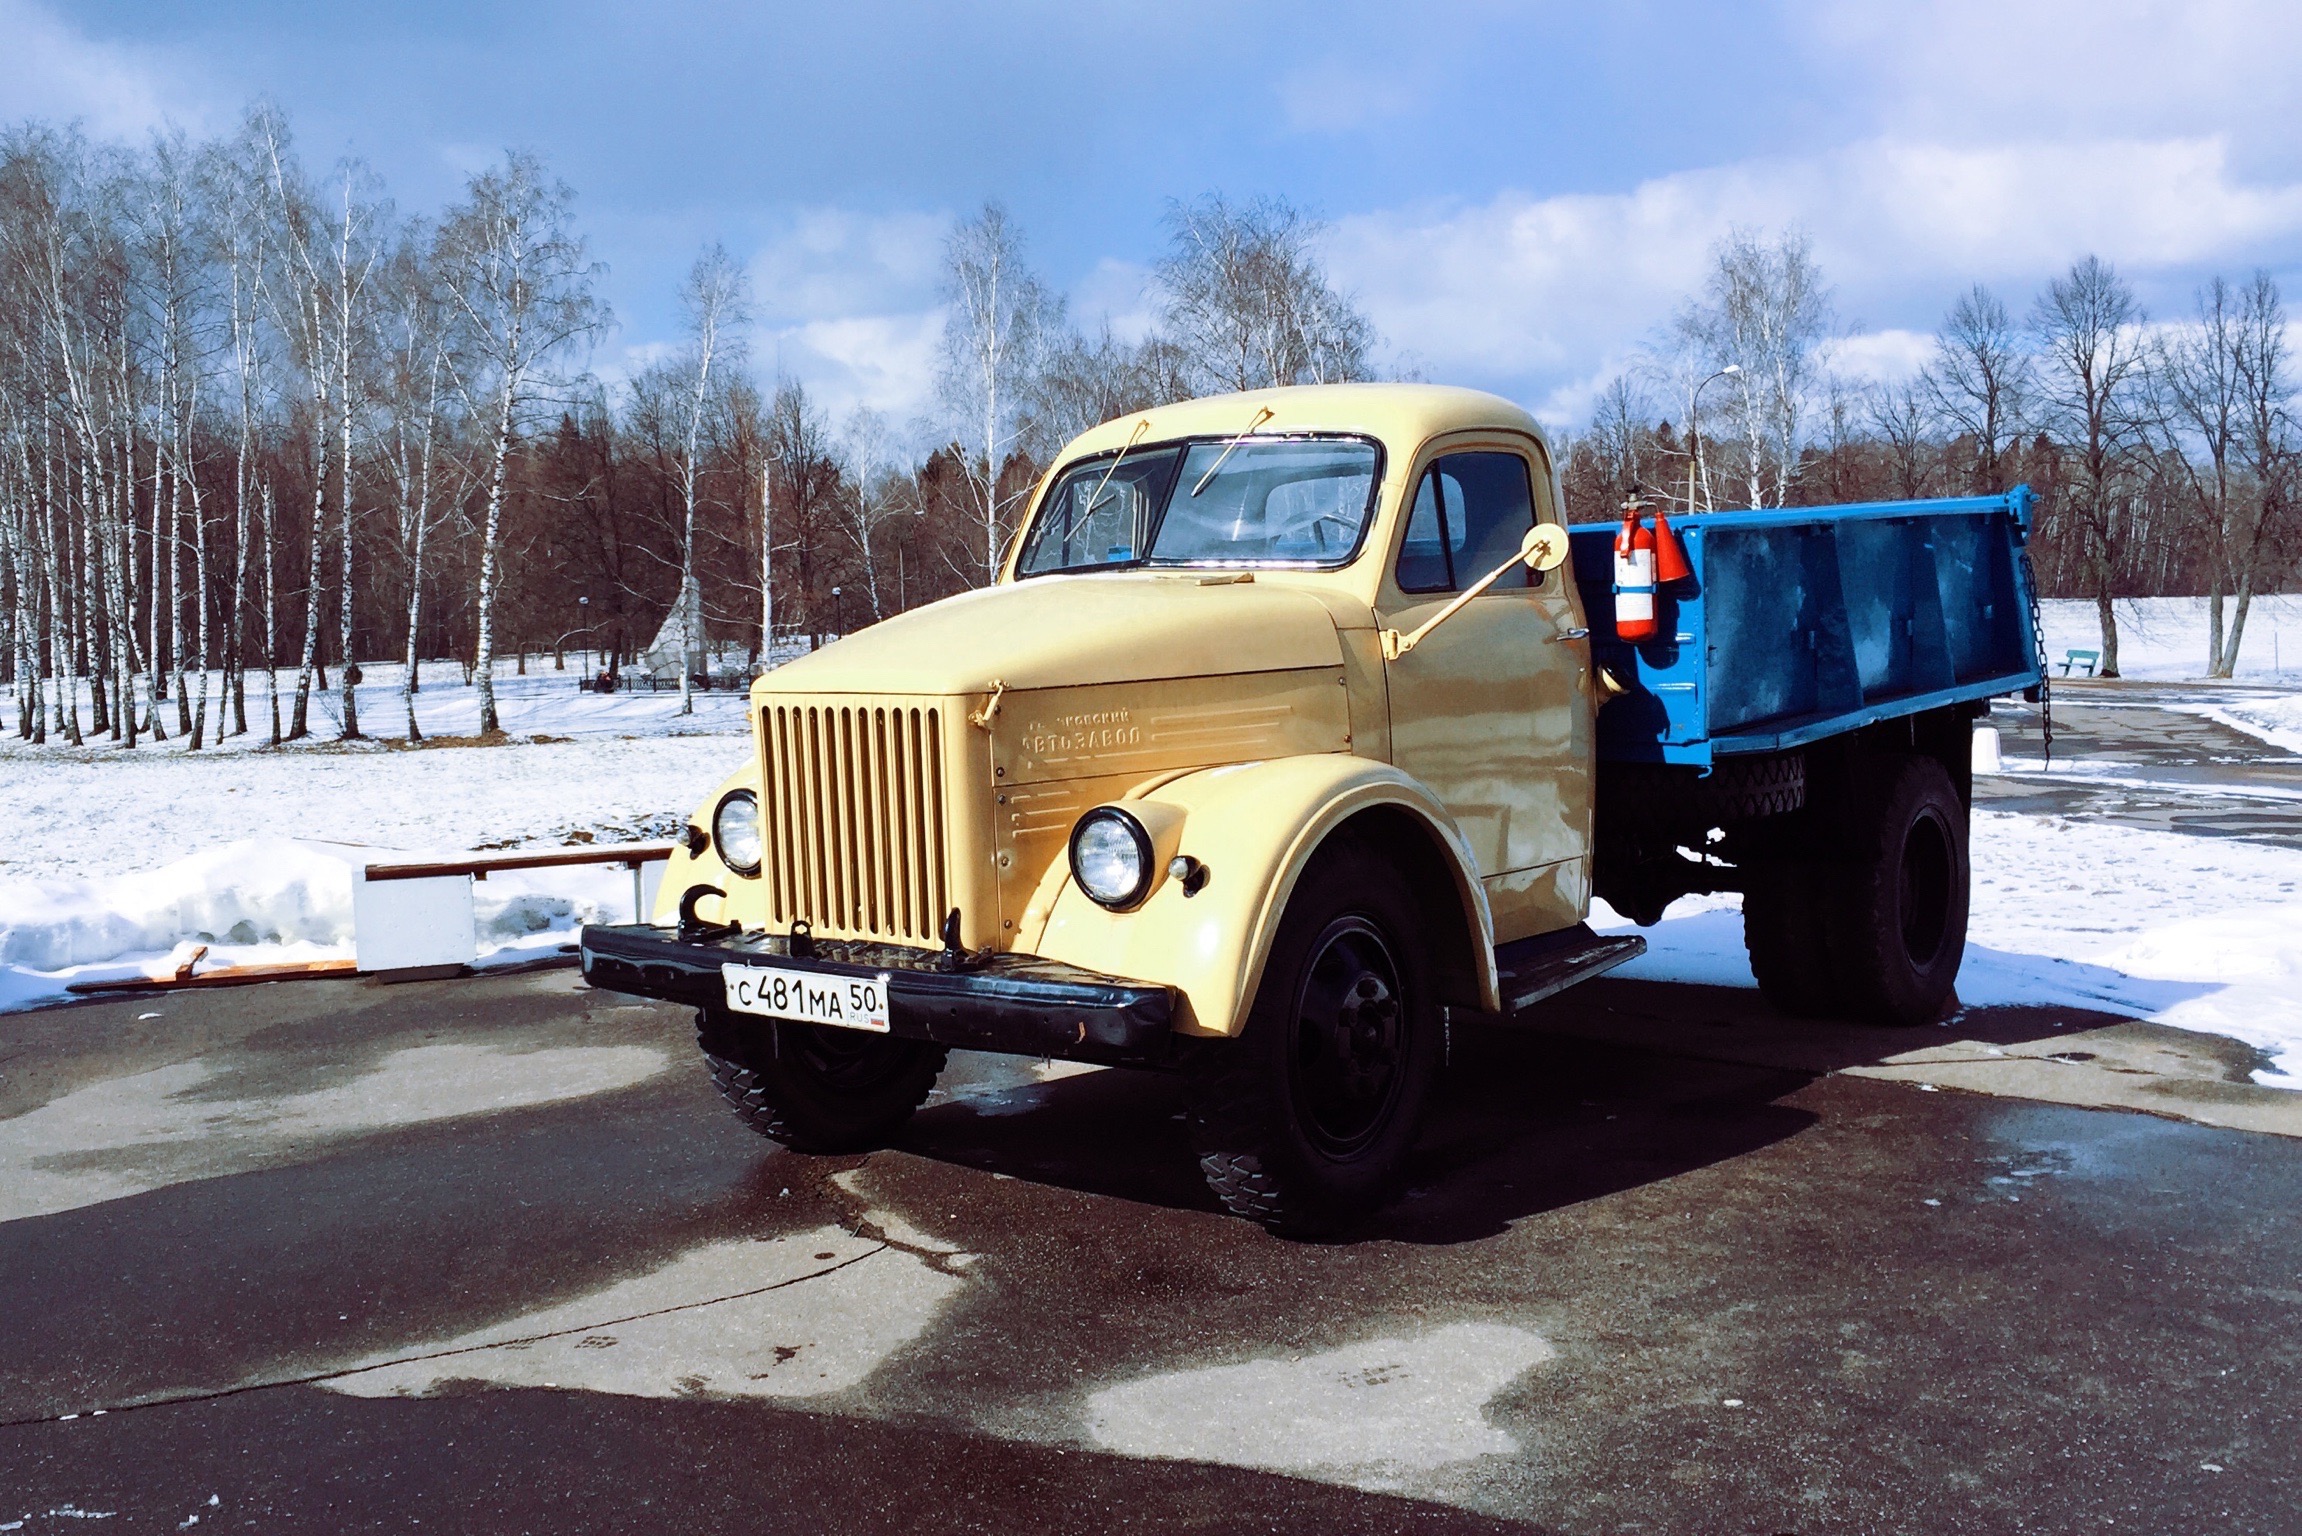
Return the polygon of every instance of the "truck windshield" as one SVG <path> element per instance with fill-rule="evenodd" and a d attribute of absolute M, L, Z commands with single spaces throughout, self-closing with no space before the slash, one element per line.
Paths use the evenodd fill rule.
<path fill-rule="evenodd" d="M 1333 568 L 1355 556 L 1371 516 L 1380 456 L 1374 443 L 1355 438 L 1248 438 L 1171 444 L 1083 461 L 1067 470 L 1043 501 L 1017 565 L 1021 577 L 1129 565 L 1264 565 Z"/>

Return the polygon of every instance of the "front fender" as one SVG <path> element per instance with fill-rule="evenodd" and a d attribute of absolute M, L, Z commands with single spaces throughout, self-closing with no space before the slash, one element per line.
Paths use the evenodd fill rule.
<path fill-rule="evenodd" d="M 1326 837 L 1355 814 L 1381 806 L 1403 811 L 1420 823 L 1445 858 L 1471 942 L 1481 1008 L 1498 1009 L 1491 916 L 1468 847 L 1443 805 L 1416 780 L 1388 764 L 1343 754 L 1316 754 L 1197 771 L 1128 797 L 1182 813 L 1177 850 L 1203 863 L 1208 879 L 1194 896 L 1162 870 L 1150 895 L 1132 912 L 1109 912 L 1078 891 L 1065 866 L 1049 874 L 1059 889 L 1033 905 L 1049 914 L 1038 935 L 1024 935 L 1033 953 L 1108 975 L 1168 983 L 1178 989 L 1177 1030 L 1195 1035 L 1234 1036 L 1243 1027 L 1281 916 L 1303 870 Z"/>
<path fill-rule="evenodd" d="M 726 893 L 725 902 L 706 901 L 698 907 L 696 915 L 715 921 L 736 921 L 748 928 L 764 927 L 767 920 L 765 881 L 739 875 L 720 861 L 715 839 L 699 854 L 689 853 L 683 840 L 670 854 L 650 920 L 660 925 L 677 923 L 679 902 L 687 890 L 698 885 L 712 886 Z M 758 796 L 762 785 L 756 756 L 714 788 L 689 818 L 689 824 L 709 830 L 718 801 L 732 789 L 747 788 Z"/>

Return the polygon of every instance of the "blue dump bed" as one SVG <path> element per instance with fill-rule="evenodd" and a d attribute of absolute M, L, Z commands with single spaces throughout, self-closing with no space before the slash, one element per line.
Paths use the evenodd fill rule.
<path fill-rule="evenodd" d="M 2029 689 L 2042 681 L 2028 568 L 2021 556 L 2031 520 L 2031 493 L 2021 486 L 2002 496 L 1703 514 L 1672 522 L 1694 573 L 1657 594 L 1658 637 L 1635 647 L 1618 638 L 1613 626 L 1613 523 L 1572 528 L 1574 571 L 1589 614 L 1595 660 L 1629 690 L 1603 705 L 1597 724 L 1600 760 L 1708 764 L 1718 757 L 1795 747 L 1885 719 Z"/>

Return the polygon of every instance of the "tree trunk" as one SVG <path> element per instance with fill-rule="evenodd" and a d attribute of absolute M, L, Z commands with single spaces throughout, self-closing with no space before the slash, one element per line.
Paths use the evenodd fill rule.
<path fill-rule="evenodd" d="M 478 694 L 480 735 L 498 734 L 500 726 L 493 684 L 495 644 L 493 609 L 497 586 L 497 556 L 516 381 L 508 372 L 503 388 L 495 440 L 479 577 L 477 636 L 474 670 Z"/>
<path fill-rule="evenodd" d="M 263 528 L 264 567 L 263 572 L 265 651 L 269 716 L 269 744 L 276 747 L 283 742 L 279 701 L 276 570 L 276 539 L 277 507 L 272 487 L 268 479 L 262 483 L 260 500 Z"/>
<path fill-rule="evenodd" d="M 350 305 L 348 294 L 340 306 L 344 316 L 339 344 L 339 493 L 341 536 L 339 579 L 339 648 L 342 720 L 339 740 L 360 738 L 355 681 L 358 672 L 354 658 L 354 575 L 353 510 L 351 493 L 352 413 L 350 401 L 349 317 Z"/>
<path fill-rule="evenodd" d="M 300 739 L 307 734 L 309 702 L 317 663 L 321 618 L 322 575 L 326 526 L 325 489 L 328 467 L 325 428 L 323 424 L 316 433 L 316 458 L 303 635 L 295 699 L 293 703 L 289 739 Z M 323 399 L 320 421 L 326 421 L 325 403 Z"/>

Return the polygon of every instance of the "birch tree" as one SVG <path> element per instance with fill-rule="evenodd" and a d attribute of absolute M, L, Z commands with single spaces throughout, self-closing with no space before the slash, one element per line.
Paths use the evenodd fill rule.
<path fill-rule="evenodd" d="M 1023 419 L 1046 334 L 1060 316 L 1056 301 L 1025 263 L 1022 238 L 1001 204 L 991 202 L 954 229 L 946 243 L 943 294 L 947 305 L 939 395 L 946 417 L 963 447 L 968 488 L 982 528 L 982 580 L 995 581 L 1010 534 L 1014 506 L 1025 491 L 1004 488 L 1006 462 L 1019 443 Z"/>
<path fill-rule="evenodd" d="M 1793 231 L 1768 242 L 1751 230 L 1736 230 L 1715 248 L 1703 297 L 1682 310 L 1673 329 L 1705 364 L 1704 375 L 1735 365 L 1726 386 L 1730 420 L 1742 439 L 1744 495 L 1750 508 L 1786 505 L 1802 442 L 1804 414 L 1819 377 L 1817 350 L 1831 332 L 1831 298 L 1806 236 Z"/>
<path fill-rule="evenodd" d="M 2008 489 L 2003 460 L 2010 442 L 2019 431 L 2033 370 L 2021 333 L 2002 303 L 1988 288 L 1978 282 L 1958 298 L 1937 332 L 1932 356 L 1919 381 L 1935 413 L 1955 434 L 1971 440 L 1974 454 L 1969 480 L 1973 492 L 1996 495 Z"/>
<path fill-rule="evenodd" d="M 2080 534 L 2084 579 L 2097 608 L 2101 637 L 2101 676 L 2118 677 L 2118 633 L 2113 601 L 2127 534 L 2122 501 L 2136 422 L 2134 393 L 2144 361 L 2141 327 L 2145 317 L 2130 289 L 2109 264 L 2090 254 L 2048 285 L 2033 307 L 2031 324 L 2041 350 L 2040 403 L 2042 417 L 2076 472 L 2066 498 L 2066 512 Z"/>
<path fill-rule="evenodd" d="M 420 665 L 419 643 L 427 550 L 431 537 L 460 497 L 440 495 L 443 439 L 453 437 L 457 425 L 446 412 L 453 385 L 448 316 L 426 261 L 427 236 L 413 227 L 403 232 L 382 280 L 382 296 L 376 319 L 382 360 L 382 462 L 394 496 L 394 526 L 406 570 L 404 669 L 400 693 L 407 741 L 423 740 L 415 711 Z"/>
<path fill-rule="evenodd" d="M 2244 556 L 2237 564 L 2236 602 L 2218 676 L 2234 674 L 2250 603 L 2258 585 L 2269 575 L 2271 557 L 2291 535 L 2302 481 L 2302 443 L 2297 440 L 2296 403 L 2297 380 L 2292 365 L 2291 329 L 2279 286 L 2267 270 L 2257 270 L 2237 299 L 2233 357 L 2239 403 L 2239 447 L 2252 481 L 2252 519 L 2244 534 Z"/>
<path fill-rule="evenodd" d="M 464 203 L 450 212 L 440 235 L 439 257 L 445 289 L 460 319 L 474 367 L 465 382 L 467 408 L 485 422 L 487 487 L 476 595 L 475 675 L 482 735 L 501 731 L 493 684 L 501 531 L 511 445 L 541 393 L 557 382 L 548 370 L 556 359 L 597 332 L 607 322 L 606 310 L 591 289 L 599 271 L 573 224 L 573 193 L 531 154 L 515 151 L 471 180 Z"/>
<path fill-rule="evenodd" d="M 1316 252 L 1325 227 L 1281 199 L 1265 199 L 1242 205 L 1218 196 L 1171 204 L 1166 218 L 1170 248 L 1157 267 L 1156 282 L 1166 336 L 1179 351 L 1196 386 L 1203 392 L 1342 382 L 1369 378 L 1374 329 L 1349 298 L 1332 287 Z"/>
<path fill-rule="evenodd" d="M 680 565 L 681 715 L 693 714 L 693 676 L 687 658 L 700 649 L 703 636 L 694 632 L 700 604 L 691 594 L 700 594 L 696 560 L 697 513 L 703 431 L 713 388 L 715 363 L 725 367 L 740 364 L 742 329 L 749 321 L 748 285 L 741 268 L 716 241 L 697 258 L 682 286 L 680 297 L 688 334 L 685 389 L 686 421 L 678 474 L 683 510 L 679 551 Z"/>
<path fill-rule="evenodd" d="M 335 200 L 329 246 L 329 307 L 334 332 L 332 354 L 335 378 L 339 519 L 339 627 L 340 739 L 360 737 L 355 687 L 360 675 L 354 652 L 355 509 L 353 491 L 355 372 L 371 329 L 365 312 L 370 292 L 370 281 L 384 246 L 378 231 L 389 223 L 390 213 L 375 194 L 373 176 L 353 160 L 340 164 L 334 178 Z"/>
<path fill-rule="evenodd" d="M 890 428 L 884 416 L 863 406 L 850 413 L 840 436 L 840 485 L 838 496 L 840 522 L 855 547 L 865 577 L 866 593 L 874 623 L 886 616 L 879 574 L 878 533 L 881 524 L 898 511 L 882 482 L 893 457 Z"/>
<path fill-rule="evenodd" d="M 2225 648 L 2225 601 L 2235 573 L 2231 566 L 2240 544 L 2233 521 L 2243 503 L 2236 484 L 2243 427 L 2243 391 L 2238 367 L 2239 331 L 2235 292 L 2219 275 L 2198 291 L 2193 318 L 2149 338 L 2146 387 L 2139 391 L 2146 420 L 2163 449 L 2162 462 L 2181 483 L 2205 548 L 2208 583 L 2208 676 L 2227 678 L 2235 664 L 2235 646 Z"/>

